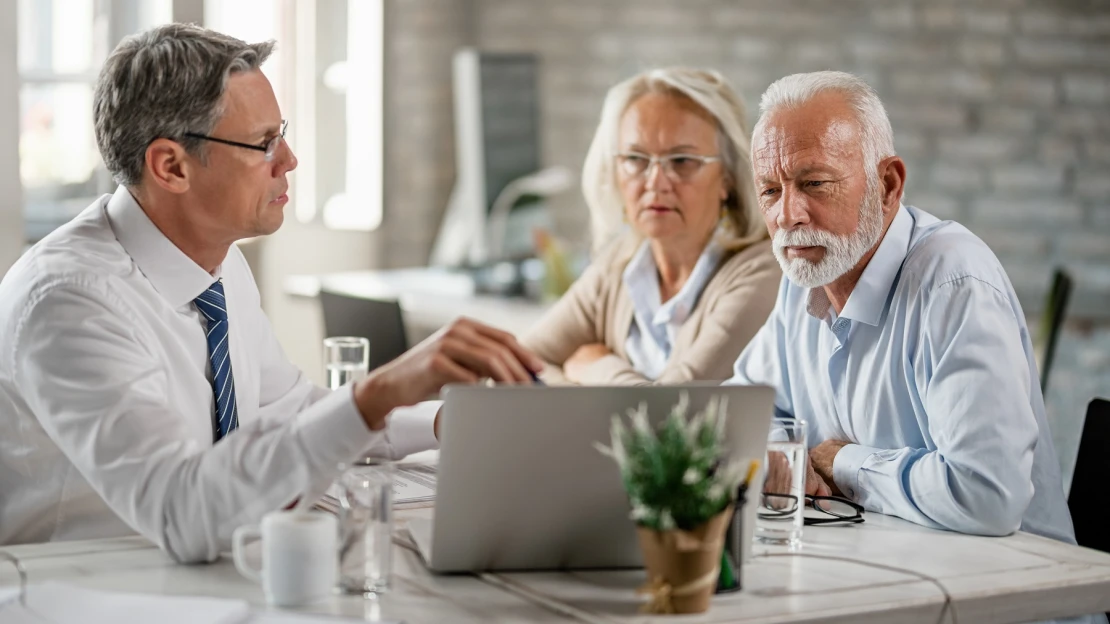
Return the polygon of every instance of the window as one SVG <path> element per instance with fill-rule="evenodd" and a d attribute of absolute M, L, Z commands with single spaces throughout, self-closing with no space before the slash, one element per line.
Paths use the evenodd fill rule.
<path fill-rule="evenodd" d="M 101 194 L 112 191 L 113 184 L 100 159 L 93 132 L 92 101 L 96 75 L 110 49 L 122 35 L 170 21 L 172 0 L 17 0 L 20 137 L 19 141 L 20 175 L 24 191 L 25 236 L 29 242 L 37 241 L 59 225 L 69 220 Z"/>
<path fill-rule="evenodd" d="M 73 217 L 101 195 L 115 189 L 99 155 L 93 130 L 92 97 L 98 72 L 109 52 L 125 36 L 172 20 L 176 14 L 204 16 L 204 25 L 247 41 L 278 40 L 278 49 L 263 67 L 291 124 L 289 139 L 301 162 L 295 175 L 294 204 L 299 222 L 318 222 L 335 229 L 373 230 L 382 220 L 383 158 L 383 0 L 102 0 L 17 0 L 20 121 L 20 176 L 23 184 L 25 235 L 33 243 Z"/>
<path fill-rule="evenodd" d="M 295 28 L 295 94 L 296 150 L 300 160 L 295 198 L 297 219 L 305 223 L 320 220 L 330 229 L 373 230 L 382 222 L 383 182 L 383 33 L 384 17 L 382 0 L 301 0 L 296 3 Z"/>

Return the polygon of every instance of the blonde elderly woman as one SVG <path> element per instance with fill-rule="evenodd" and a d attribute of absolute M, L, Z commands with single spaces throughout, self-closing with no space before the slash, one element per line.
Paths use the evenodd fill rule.
<path fill-rule="evenodd" d="M 689 69 L 662 69 L 645 72 L 614 86 L 607 95 L 598 128 L 584 164 L 583 189 L 591 213 L 595 259 L 554 308 L 524 337 L 523 344 L 550 364 L 543 379 L 556 383 L 643 385 L 729 379 L 736 358 L 767 318 L 774 304 L 781 275 L 755 200 L 749 157 L 749 141 L 742 101 L 719 73 Z"/>

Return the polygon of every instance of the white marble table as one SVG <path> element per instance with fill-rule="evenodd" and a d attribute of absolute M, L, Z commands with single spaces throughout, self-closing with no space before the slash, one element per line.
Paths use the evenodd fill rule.
<path fill-rule="evenodd" d="M 644 579 L 639 571 L 503 573 L 474 576 L 438 576 L 430 574 L 401 538 L 395 549 L 395 590 L 376 604 L 356 597 L 337 597 L 313 607 L 312 611 L 409 622 L 545 622 L 575 619 L 590 622 L 678 621 L 683 623 L 870 622 L 930 623 L 950 622 L 953 607 L 961 624 L 1019 622 L 1110 610 L 1110 555 L 1021 533 L 1003 538 L 983 538 L 930 530 L 888 517 L 868 513 L 866 524 L 847 527 L 807 527 L 802 556 L 767 550 L 743 568 L 744 592 L 716 598 L 707 614 L 678 618 L 649 618 L 636 613 L 641 600 L 632 592 Z M 178 566 L 140 537 L 107 540 L 19 546 L 5 549 L 22 559 L 32 581 L 58 580 L 98 589 L 239 598 L 263 606 L 261 589 L 240 576 L 229 561 L 199 566 Z M 430 516 L 431 508 L 425 504 L 398 511 L 400 526 L 409 518 Z M 0 586 L 15 583 L 14 572 L 0 568 Z M 924 576 L 934 577 L 953 598 L 947 615 L 943 590 Z"/>
<path fill-rule="evenodd" d="M 864 622 L 935 623 L 939 622 L 984 623 L 1026 622 L 1110 610 L 1110 555 L 1023 533 L 1001 538 L 985 538 L 931 530 L 891 517 L 868 513 L 866 524 L 840 527 L 807 527 L 801 553 L 757 547 L 755 558 L 743 568 L 744 592 L 716 597 L 708 613 L 682 619 L 684 623 Z M 637 613 L 639 602 L 632 592 L 645 580 L 642 571 L 504 574 L 493 575 L 523 595 L 539 595 L 616 622 L 658 621 Z M 945 590 L 951 597 L 952 606 L 946 607 Z"/>
<path fill-rule="evenodd" d="M 267 608 L 260 586 L 242 577 L 227 557 L 210 565 L 177 565 L 144 538 L 125 538 L 11 547 L 3 549 L 21 559 L 31 583 L 54 580 L 93 589 L 129 592 L 219 597 L 246 600 L 254 607 Z M 553 614 L 531 601 L 471 576 L 440 577 L 429 574 L 415 553 L 398 546 L 394 554 L 394 590 L 379 601 L 369 601 L 357 596 L 337 596 L 303 610 L 312 612 L 349 616 L 370 621 L 400 620 L 410 624 L 440 622 L 484 623 L 491 622 L 535 622 L 553 619 Z M 0 586 L 16 584 L 16 575 L 5 562 L 0 573 Z"/>

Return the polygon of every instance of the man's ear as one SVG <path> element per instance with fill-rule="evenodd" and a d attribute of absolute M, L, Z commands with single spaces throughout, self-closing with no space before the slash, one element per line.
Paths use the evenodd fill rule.
<path fill-rule="evenodd" d="M 195 167 L 196 160 L 191 159 L 183 147 L 177 142 L 164 138 L 158 138 L 147 147 L 145 154 L 145 164 L 152 182 L 167 191 L 177 194 L 186 192 L 189 188 L 190 175 Z"/>
<path fill-rule="evenodd" d="M 881 161 L 878 166 L 879 179 L 881 184 L 882 202 L 884 215 L 888 215 L 898 208 L 903 194 L 907 173 L 904 161 L 899 156 L 891 156 Z"/>

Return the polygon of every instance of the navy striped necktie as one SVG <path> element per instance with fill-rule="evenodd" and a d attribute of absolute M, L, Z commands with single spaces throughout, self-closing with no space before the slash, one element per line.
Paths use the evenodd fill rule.
<path fill-rule="evenodd" d="M 235 391 L 229 347 L 229 333 L 227 307 L 221 279 L 217 280 L 203 293 L 194 300 L 194 304 L 207 321 L 207 342 L 212 374 L 212 382 L 215 399 L 217 422 L 214 433 L 214 441 L 218 441 L 238 427 Z"/>

